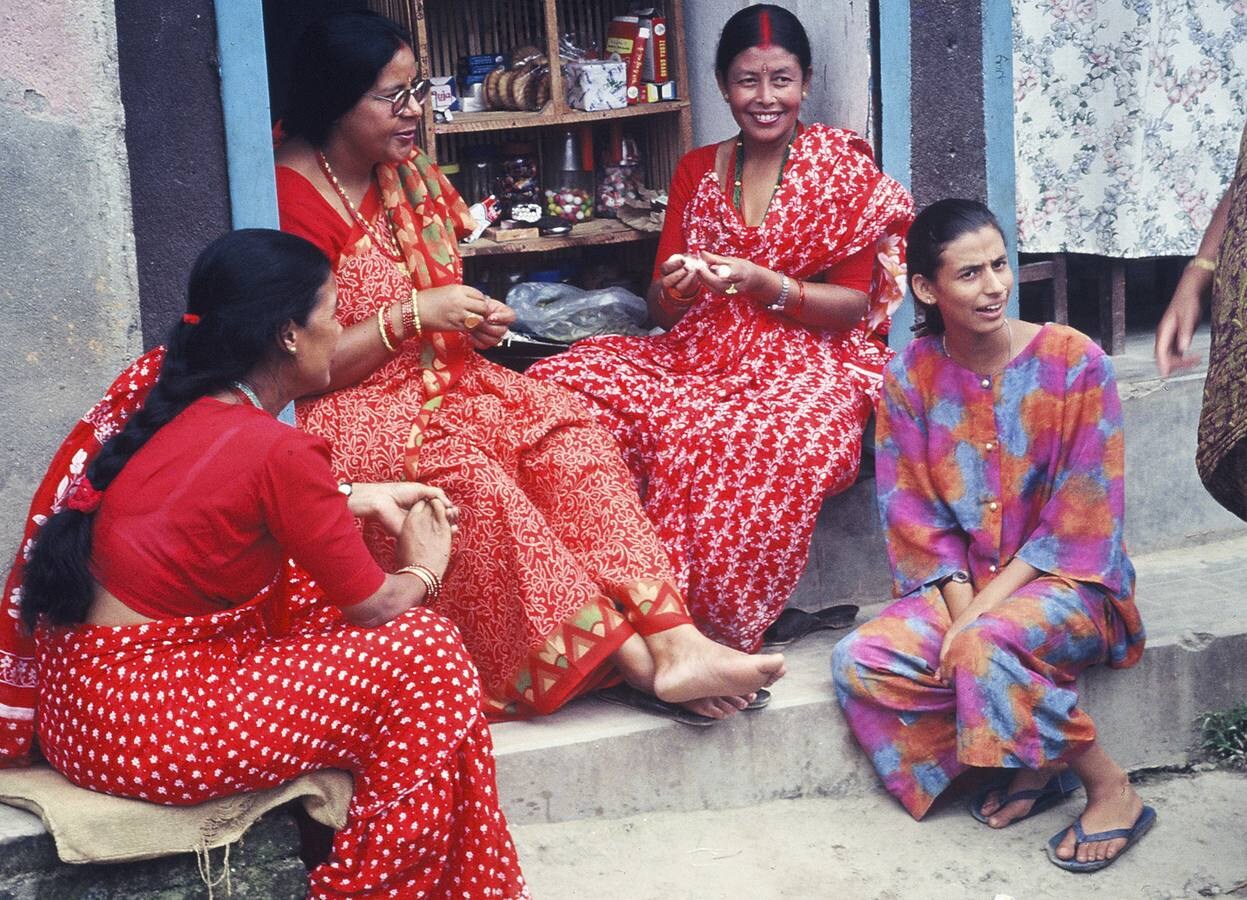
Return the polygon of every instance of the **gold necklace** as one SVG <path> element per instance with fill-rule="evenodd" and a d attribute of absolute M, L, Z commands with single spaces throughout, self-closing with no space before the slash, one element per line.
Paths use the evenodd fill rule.
<path fill-rule="evenodd" d="M 1012 337 L 1011 324 L 1009 320 L 1005 318 L 1005 326 L 1007 337 L 1007 354 L 1005 360 L 1000 366 L 989 373 L 977 373 L 980 374 L 996 374 L 1003 370 L 1013 358 L 1013 342 Z M 941 346 L 946 356 L 961 365 L 953 356 L 948 349 L 946 337 L 948 337 L 946 332 L 941 335 Z M 978 372 L 971 366 L 964 366 L 972 371 Z"/>
<path fill-rule="evenodd" d="M 347 208 L 355 222 L 368 234 L 380 252 L 388 258 L 400 264 L 404 262 L 401 248 L 392 233 L 388 234 L 383 239 L 364 218 L 341 186 L 323 152 L 317 149 L 316 154 L 322 171 L 338 196 Z"/>

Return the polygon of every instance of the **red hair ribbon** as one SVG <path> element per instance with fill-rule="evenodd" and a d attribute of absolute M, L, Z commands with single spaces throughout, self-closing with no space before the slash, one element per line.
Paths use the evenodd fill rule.
<path fill-rule="evenodd" d="M 66 502 L 66 507 L 87 514 L 95 512 L 98 508 L 103 498 L 103 493 L 95 488 L 87 477 L 81 475 L 72 483 Z"/>
<path fill-rule="evenodd" d="M 759 40 L 759 48 L 766 49 L 770 47 L 772 42 L 772 25 L 769 11 L 763 10 L 759 15 L 759 27 L 760 31 Z"/>
<path fill-rule="evenodd" d="M 182 322 L 189 325 L 198 325 L 201 320 L 201 316 L 191 313 L 185 313 L 182 317 Z"/>

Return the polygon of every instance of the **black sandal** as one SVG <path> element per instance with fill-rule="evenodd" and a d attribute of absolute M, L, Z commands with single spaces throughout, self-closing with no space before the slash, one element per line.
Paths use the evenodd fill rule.
<path fill-rule="evenodd" d="M 794 607 L 786 608 L 780 616 L 764 633 L 764 644 L 772 646 L 785 646 L 815 631 L 829 629 L 841 629 L 849 627 L 855 622 L 860 607 L 850 604 L 838 604 L 813 613 Z"/>
<path fill-rule="evenodd" d="M 706 727 L 717 723 L 723 720 L 697 714 L 677 704 L 668 703 L 652 695 L 637 689 L 626 683 L 621 684 L 598 691 L 596 696 L 607 702 L 635 709 L 688 725 Z M 759 688 L 754 699 L 746 706 L 744 710 L 755 710 L 765 707 L 771 700 L 771 692 Z"/>

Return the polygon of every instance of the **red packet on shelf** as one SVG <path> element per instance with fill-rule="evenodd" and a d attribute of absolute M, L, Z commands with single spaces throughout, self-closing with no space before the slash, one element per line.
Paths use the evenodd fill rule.
<path fill-rule="evenodd" d="M 638 17 L 640 27 L 650 29 L 649 38 L 645 46 L 641 76 L 642 82 L 666 82 L 669 78 L 667 27 L 664 14 L 653 7 L 632 10 L 630 14 Z"/>
<path fill-rule="evenodd" d="M 617 16 L 612 19 L 608 29 L 605 51 L 608 55 L 616 55 L 627 64 L 627 87 L 628 105 L 637 104 L 639 97 L 639 89 L 646 45 L 650 36 L 648 28 L 642 28 L 638 16 Z"/>

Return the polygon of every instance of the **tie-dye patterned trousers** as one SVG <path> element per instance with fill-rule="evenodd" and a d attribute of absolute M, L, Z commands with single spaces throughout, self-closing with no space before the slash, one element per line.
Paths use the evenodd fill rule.
<path fill-rule="evenodd" d="M 871 760 L 885 786 L 915 818 L 921 818 L 952 780 L 970 767 L 1041 768 L 1068 763 L 1095 740 L 1095 726 L 1078 704 L 1074 680 L 1087 667 L 1104 661 L 1121 628 L 1106 596 L 1096 587 L 1043 575 L 979 618 L 955 639 L 949 651 L 954 674 L 950 685 L 940 681 L 937 674 L 940 649 L 951 621 L 939 589 L 932 587 L 896 601 L 837 644 L 831 660 L 836 693 L 854 735 Z"/>

